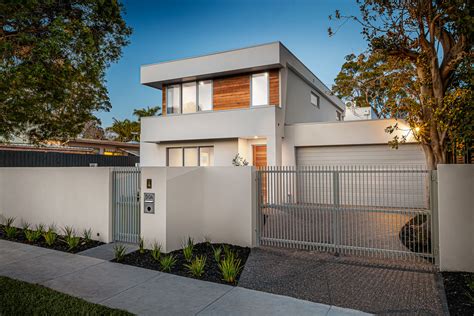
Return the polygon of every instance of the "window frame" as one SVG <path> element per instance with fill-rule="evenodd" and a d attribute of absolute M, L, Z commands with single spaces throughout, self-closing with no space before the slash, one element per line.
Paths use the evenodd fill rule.
<path fill-rule="evenodd" d="M 310 103 L 317 108 L 320 109 L 320 99 L 319 95 L 315 92 L 311 90 L 310 95 Z M 314 94 L 315 98 L 316 96 L 317 104 L 315 104 L 312 102 L 312 98 L 311 98 Z"/>
<path fill-rule="evenodd" d="M 254 73 L 250 74 L 250 107 L 266 106 L 270 105 L 270 78 L 268 70 L 267 72 L 262 72 Z M 266 74 L 267 92 L 267 97 L 266 104 L 258 105 L 253 105 L 253 86 L 252 82 L 253 76 L 257 75 L 261 75 L 262 74 Z"/>
<path fill-rule="evenodd" d="M 214 146 L 212 145 L 206 145 L 202 146 L 175 146 L 167 147 L 166 150 L 166 167 L 170 167 L 169 164 L 169 150 L 172 149 L 181 149 L 182 161 L 182 166 L 176 166 L 179 167 L 187 167 L 183 164 L 185 164 L 185 148 L 196 148 L 197 150 L 197 158 L 198 166 L 196 167 L 201 167 L 201 159 L 200 161 L 201 156 L 200 149 L 203 148 L 213 148 L 213 155 L 214 153 Z"/>
<path fill-rule="evenodd" d="M 187 81 L 179 83 L 169 84 L 166 87 L 166 115 L 175 115 L 192 114 L 202 112 L 206 112 L 213 111 L 214 109 L 213 99 L 214 95 L 213 84 L 214 79 L 205 79 L 203 80 L 195 80 Z M 183 85 L 189 83 L 195 83 L 196 85 L 195 101 L 196 107 L 194 112 L 183 113 Z M 211 110 L 199 110 L 199 82 L 210 81 L 211 87 Z M 168 113 L 168 103 L 169 102 L 168 91 L 170 87 L 179 87 L 179 113 Z"/>

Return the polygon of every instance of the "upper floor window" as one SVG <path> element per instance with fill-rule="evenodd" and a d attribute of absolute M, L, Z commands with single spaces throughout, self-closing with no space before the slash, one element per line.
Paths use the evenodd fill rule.
<path fill-rule="evenodd" d="M 251 106 L 265 105 L 269 105 L 269 86 L 268 73 L 260 73 L 258 74 L 253 74 L 251 78 Z"/>
<path fill-rule="evenodd" d="M 320 108 L 319 96 L 315 93 L 311 91 L 310 98 L 311 104 L 317 107 L 318 108 Z"/>
<path fill-rule="evenodd" d="M 167 88 L 167 95 L 166 100 L 167 114 L 192 113 L 200 111 L 212 110 L 212 80 L 206 80 L 208 81 L 190 82 L 181 84 L 169 85 Z"/>
<path fill-rule="evenodd" d="M 205 111 L 212 110 L 212 105 L 213 105 L 212 101 L 213 97 L 212 88 L 213 90 L 212 84 L 212 80 L 208 80 L 204 81 L 199 81 L 198 86 L 198 111 Z"/>
<path fill-rule="evenodd" d="M 167 114 L 176 114 L 181 112 L 181 106 L 180 108 L 181 100 L 181 85 L 177 84 L 179 85 L 172 85 L 168 86 L 166 91 L 167 95 L 166 98 Z"/>

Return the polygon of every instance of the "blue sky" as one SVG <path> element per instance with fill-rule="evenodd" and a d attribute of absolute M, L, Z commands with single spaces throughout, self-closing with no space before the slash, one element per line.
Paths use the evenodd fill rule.
<path fill-rule="evenodd" d="M 360 27 L 354 23 L 348 23 L 339 30 L 335 37 L 329 38 L 327 32 L 328 26 L 336 26 L 327 19 L 338 8 L 344 13 L 358 14 L 358 9 L 355 0 L 239 0 L 205 0 L 153 1 L 127 0 L 123 2 L 126 11 L 125 18 L 127 24 L 133 28 L 130 45 L 124 48 L 122 58 L 107 70 L 107 85 L 112 105 L 111 111 L 107 113 L 103 112 L 96 114 L 102 121 L 102 126 L 110 126 L 113 117 L 118 119 L 131 118 L 133 109 L 161 104 L 161 91 L 140 85 L 139 80 L 140 65 L 159 62 L 276 41 L 281 41 L 327 85 L 331 86 L 344 61 L 344 56 L 352 52 L 358 53 L 365 50 L 366 44 L 360 33 Z"/>

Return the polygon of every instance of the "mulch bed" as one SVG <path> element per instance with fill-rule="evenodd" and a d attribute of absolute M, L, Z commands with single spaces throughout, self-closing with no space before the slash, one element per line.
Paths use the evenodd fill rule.
<path fill-rule="evenodd" d="M 5 233 L 2 226 L 0 226 L 0 239 L 23 243 L 26 244 L 61 251 L 71 253 L 76 253 L 92 248 L 105 244 L 102 242 L 94 240 L 90 240 L 86 241 L 85 239 L 81 237 L 79 244 L 77 247 L 71 250 L 68 250 L 68 246 L 63 236 L 59 235 L 57 237 L 55 243 L 50 246 L 46 244 L 44 237 L 42 235 L 36 242 L 30 242 L 26 240 L 24 232 L 21 228 L 17 228 L 17 233 L 15 238 L 8 238 Z"/>
<path fill-rule="evenodd" d="M 240 259 L 242 268 L 237 278 L 237 283 L 246 261 L 250 253 L 250 248 L 227 244 L 215 243 L 207 243 L 205 242 L 194 245 L 193 258 L 202 255 L 206 257 L 205 273 L 198 279 L 211 282 L 225 284 L 229 284 L 223 280 L 217 263 L 214 258 L 213 248 L 222 247 L 226 245 L 235 253 L 236 257 Z M 146 250 L 142 255 L 138 250 L 128 254 L 120 261 L 120 263 L 154 270 L 161 271 L 160 263 L 153 259 L 150 250 Z M 184 265 L 188 263 L 185 259 L 182 250 L 176 250 L 167 254 L 162 252 L 161 257 L 170 254 L 174 255 L 174 256 L 177 261 L 169 273 L 186 277 L 196 278 L 192 275 L 191 275 Z M 222 250 L 221 259 L 225 255 Z"/>
<path fill-rule="evenodd" d="M 454 272 L 441 272 L 444 284 L 449 311 L 451 315 L 474 315 L 474 273 Z"/>

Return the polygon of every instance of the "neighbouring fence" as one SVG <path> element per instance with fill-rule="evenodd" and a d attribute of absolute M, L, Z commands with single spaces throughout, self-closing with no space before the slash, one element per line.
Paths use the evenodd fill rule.
<path fill-rule="evenodd" d="M 431 172 L 420 167 L 406 166 L 295 166 L 290 167 L 267 167 L 258 170 L 258 197 L 259 241 L 264 245 L 290 247 L 360 255 L 405 259 L 430 260 L 434 259 L 433 246 L 434 235 L 432 211 L 430 206 Z"/>
<path fill-rule="evenodd" d="M 112 156 L 89 154 L 75 154 L 71 153 L 49 152 L 27 151 L 20 151 L 0 150 L 0 167 L 88 167 L 92 164 L 96 164 L 103 167 L 110 166 L 135 166 L 141 158 L 133 156 Z"/>
<path fill-rule="evenodd" d="M 93 233 L 92 238 L 106 242 L 111 241 L 111 202 L 110 195 L 111 189 L 110 168 L 0 168 L 0 215 L 6 217 L 15 217 L 15 226 L 20 227 L 22 220 L 34 225 L 41 224 L 48 226 L 54 224 L 58 230 L 67 225 L 73 227 L 79 234 L 85 229 L 91 229 Z"/>

